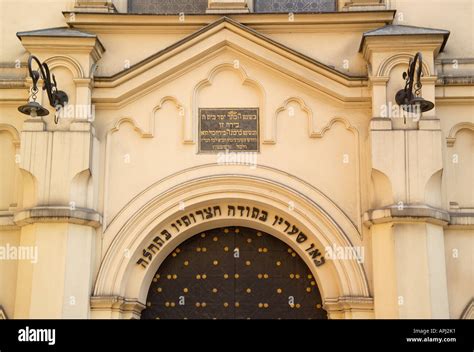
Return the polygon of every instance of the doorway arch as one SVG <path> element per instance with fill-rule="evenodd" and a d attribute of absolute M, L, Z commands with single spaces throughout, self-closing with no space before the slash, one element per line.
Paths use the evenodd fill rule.
<path fill-rule="evenodd" d="M 325 248 L 331 246 L 349 247 L 362 244 L 359 233 L 353 224 L 335 204 L 317 189 L 290 175 L 280 173 L 260 166 L 248 173 L 248 168 L 237 166 L 228 174 L 222 174 L 220 166 L 210 165 L 191 169 L 156 183 L 134 198 L 116 217 L 104 233 L 105 254 L 100 267 L 91 301 L 92 317 L 105 318 L 139 317 L 145 305 L 149 287 L 156 272 L 167 256 L 182 243 L 196 234 L 216 228 L 230 226 L 242 226 L 265 232 L 286 243 L 305 262 L 315 279 L 320 290 L 324 308 L 328 313 L 329 318 L 373 317 L 373 304 L 363 264 L 355 259 L 341 260 L 326 260 L 322 266 L 318 263 Z"/>
<path fill-rule="evenodd" d="M 283 242 L 268 234 L 252 229 L 238 226 L 218 228 L 196 234 L 176 248 L 164 261 L 154 276 L 148 292 L 146 306 L 141 316 L 142 319 L 327 319 L 327 313 L 323 310 L 321 296 L 315 280 L 310 271 L 301 258 Z"/>

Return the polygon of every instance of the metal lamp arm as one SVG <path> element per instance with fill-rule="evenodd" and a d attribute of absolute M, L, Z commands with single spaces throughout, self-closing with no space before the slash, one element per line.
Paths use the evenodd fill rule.
<path fill-rule="evenodd" d="M 54 98 L 53 94 L 56 89 L 56 84 L 55 79 L 52 84 L 51 76 L 48 65 L 45 63 L 41 63 L 37 57 L 31 54 L 28 61 L 28 67 L 30 75 L 33 80 L 33 88 L 37 90 L 37 82 L 41 76 L 44 82 L 43 85 L 43 90 L 46 90 L 48 98 L 50 105 L 56 108 L 56 102 Z M 36 62 L 39 68 L 39 71 L 33 71 L 32 64 L 33 60 Z M 54 74 L 53 77 L 54 80 Z"/>
<path fill-rule="evenodd" d="M 418 51 L 413 58 L 409 62 L 407 71 L 403 73 L 403 78 L 405 81 L 405 85 L 403 89 L 398 91 L 395 96 L 395 101 L 406 111 L 412 110 L 415 108 L 422 113 L 430 110 L 434 108 L 434 103 L 430 101 L 423 99 L 420 94 L 422 86 L 421 80 L 423 63 L 422 62 L 422 54 Z"/>
<path fill-rule="evenodd" d="M 418 61 L 418 68 L 416 71 L 417 75 L 416 76 L 416 80 L 417 84 L 415 85 L 419 85 L 422 73 L 422 55 L 419 51 L 410 63 L 408 71 L 408 96 L 410 100 L 413 98 L 413 86 L 415 79 L 415 71 L 417 63 Z"/>
<path fill-rule="evenodd" d="M 38 91 L 37 83 L 41 77 L 43 80 L 43 85 L 42 89 L 47 91 L 49 103 L 57 110 L 53 121 L 57 124 L 59 121 L 59 113 L 62 107 L 63 107 L 67 104 L 69 99 L 66 92 L 58 90 L 56 80 L 54 74 L 51 75 L 48 65 L 45 63 L 41 63 L 37 57 L 31 54 L 28 59 L 28 71 L 33 83 L 31 90 L 31 97 L 32 101 L 28 101 L 28 103 L 19 107 L 18 106 L 18 111 L 26 115 L 34 117 L 40 116 L 45 116 L 49 114 L 48 110 L 36 102 L 36 95 Z M 33 61 L 37 64 L 38 68 L 37 70 L 33 70 Z"/>

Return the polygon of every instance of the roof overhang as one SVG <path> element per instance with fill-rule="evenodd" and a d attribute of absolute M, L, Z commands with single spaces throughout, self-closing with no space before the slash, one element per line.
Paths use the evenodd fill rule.
<path fill-rule="evenodd" d="M 97 61 L 101 58 L 103 53 L 105 52 L 105 48 L 97 36 L 97 35 L 65 27 L 57 27 L 31 31 L 19 32 L 16 34 L 22 43 L 22 44 L 29 52 L 55 50 L 59 50 L 63 53 L 80 52 L 84 52 L 89 53 L 94 60 Z"/>
<path fill-rule="evenodd" d="M 381 28 L 365 32 L 362 37 L 359 49 L 367 60 L 374 49 L 379 50 L 392 49 L 398 46 L 403 49 L 408 48 L 416 50 L 422 47 L 431 48 L 435 58 L 444 48 L 451 33 L 446 30 L 411 26 L 395 25 L 388 25 Z"/>

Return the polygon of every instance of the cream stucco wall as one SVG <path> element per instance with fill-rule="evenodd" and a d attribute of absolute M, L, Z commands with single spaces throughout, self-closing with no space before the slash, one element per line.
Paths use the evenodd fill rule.
<path fill-rule="evenodd" d="M 443 40 L 438 35 L 368 40 L 358 52 L 363 32 L 383 26 L 392 12 L 308 15 L 299 23 L 287 23 L 283 15 L 233 15 L 192 37 L 188 35 L 220 19 L 220 15 L 198 15 L 182 24 L 166 17 L 76 13 L 74 20 L 60 12 L 73 10 L 74 1 L 38 3 L 1 1 L 2 47 L 0 77 L 0 245 L 38 247 L 40 262 L 0 260 L 0 302 L 9 318 L 138 317 L 148 279 L 171 248 L 206 226 L 223 226 L 236 220 L 224 217 L 199 224 L 176 237 L 145 272 L 136 263 L 143 248 L 163 226 L 181 214 L 180 202 L 190 209 L 217 204 L 224 207 L 227 201 L 244 201 L 288 217 L 322 246 L 335 244 L 365 248 L 364 263 L 330 261 L 325 269 L 316 268 L 295 243 L 290 241 L 318 278 L 328 310 L 332 318 L 458 318 L 474 294 L 473 280 L 474 146 L 474 91 L 472 83 L 441 84 L 436 82 L 435 58 L 474 58 L 473 43 L 472 22 L 465 20 L 473 10 L 471 1 L 447 3 L 391 1 L 388 6 L 403 14 L 394 23 L 452 30 L 445 52 L 437 55 Z M 255 165 L 222 165 L 218 155 L 197 153 L 197 109 L 201 107 L 258 107 L 260 111 L 260 148 Z M 94 106 L 95 120 L 62 119 L 56 126 L 50 117 L 29 122 L 16 110 L 28 97 L 25 63 L 28 51 L 50 62 L 61 88 L 70 96 L 70 105 Z M 398 120 L 380 119 L 380 107 L 393 101 L 393 94 L 404 86 L 401 76 L 412 54 L 422 50 L 426 66 L 423 95 L 436 103 L 436 109 L 426 114 L 421 122 L 408 128 Z M 63 25 L 96 34 L 98 38 L 16 37 L 15 32 Z M 39 13 L 32 20 L 16 22 L 18 7 Z M 285 241 L 281 231 L 241 218 L 241 223 L 258 226 Z M 160 53 L 160 51 L 183 39 L 188 39 Z M 17 57 L 24 65 L 15 69 Z M 452 14 L 448 20 L 440 12 Z M 458 258 L 452 252 L 459 248 Z"/>
<path fill-rule="evenodd" d="M 44 0 L 40 1 L 32 0 L 0 0 L 0 17 L 2 20 L 0 26 L 0 36 L 2 39 L 0 45 L 0 63 L 12 63 L 16 60 L 25 61 L 25 51 L 21 44 L 13 38 L 16 32 L 30 30 L 47 27 L 60 27 L 66 25 L 61 11 L 71 10 L 74 8 L 75 0 Z"/>
<path fill-rule="evenodd" d="M 472 21 L 474 14 L 474 5 L 472 1 L 468 0 L 455 0 L 451 1 L 437 0 L 420 0 L 416 1 L 404 0 L 387 0 L 388 7 L 397 10 L 397 14 L 395 17 L 395 23 L 403 25 L 409 25 L 433 28 L 441 28 L 449 30 L 451 33 L 450 39 L 445 51 L 441 53 L 440 58 L 455 58 L 457 57 L 470 58 L 474 57 L 474 45 L 472 39 L 472 34 L 474 31 L 474 25 Z"/>

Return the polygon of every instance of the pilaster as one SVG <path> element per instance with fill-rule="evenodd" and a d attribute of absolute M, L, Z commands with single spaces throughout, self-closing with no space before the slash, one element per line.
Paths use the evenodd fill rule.
<path fill-rule="evenodd" d="M 440 122 L 434 109 L 422 115 L 408 115 L 395 102 L 394 95 L 398 89 L 403 89 L 405 83 L 401 73 L 407 69 L 409 61 L 419 51 L 423 56 L 422 97 L 434 102 L 436 77 L 434 69 L 434 58 L 444 45 L 446 38 L 444 31 L 398 26 L 388 26 L 366 34 L 361 44 L 361 49 L 370 67 L 369 76 L 372 88 L 372 119 L 370 124 L 371 161 L 373 172 L 374 195 L 373 208 L 364 214 L 364 222 L 371 230 L 374 282 L 375 318 L 449 318 L 443 227 L 449 222 L 449 213 L 442 208 L 441 195 L 442 151 Z"/>
<path fill-rule="evenodd" d="M 55 110 L 44 97 L 38 97 L 41 104 L 51 113 L 43 118 L 31 118 L 25 121 L 21 133 L 20 170 L 32 180 L 28 190 L 24 190 L 23 208 L 17 210 L 13 217 L 14 224 L 21 228 L 20 245 L 35 248 L 38 254 L 36 261 L 21 261 L 18 265 L 18 271 L 14 318 L 90 318 L 90 299 L 96 262 L 96 250 L 100 246 L 96 230 L 101 224 L 101 216 L 98 210 L 98 144 L 93 125 L 93 115 L 83 113 L 92 111 L 91 90 L 94 66 L 104 50 L 97 38 L 93 35 L 65 29 L 53 29 L 18 33 L 22 43 L 29 52 L 48 64 L 58 83 L 58 89 L 65 90 L 70 101 L 60 113 L 59 125 L 54 123 Z M 69 37 L 65 37 L 61 31 L 68 31 Z"/>

